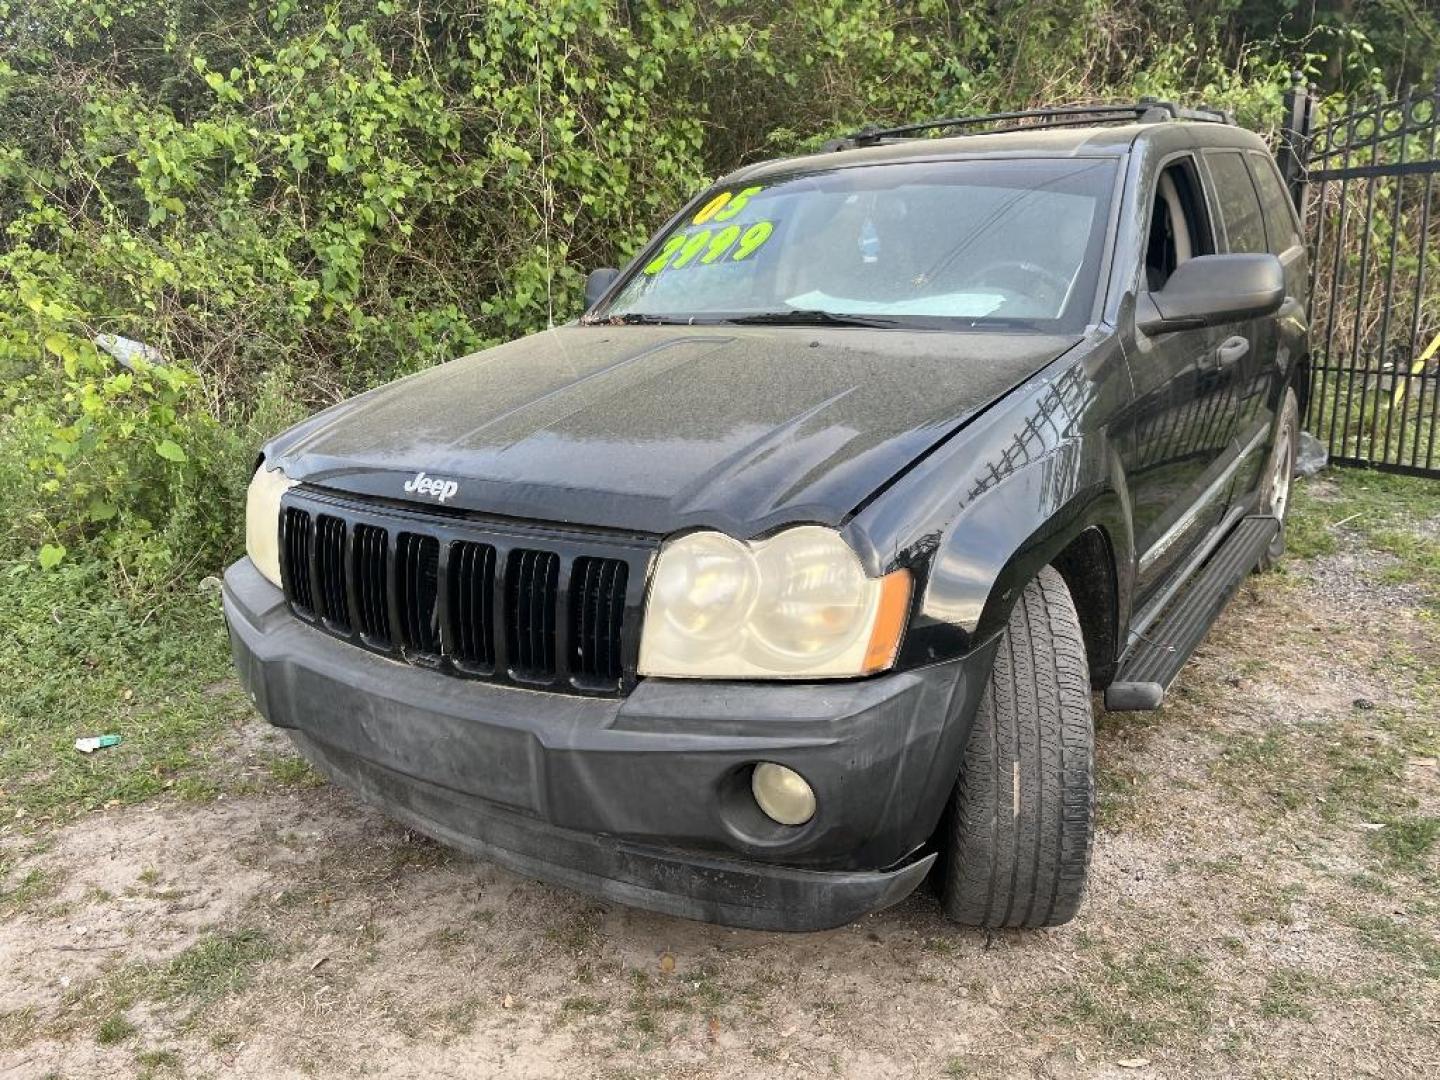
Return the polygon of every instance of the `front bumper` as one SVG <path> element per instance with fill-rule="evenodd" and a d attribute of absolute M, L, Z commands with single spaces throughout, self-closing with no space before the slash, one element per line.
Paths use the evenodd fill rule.
<path fill-rule="evenodd" d="M 921 882 L 935 858 L 919 851 L 934 830 L 959 769 L 965 738 L 988 671 L 990 650 L 932 667 L 854 682 L 790 684 L 644 680 L 626 697 L 610 699 L 547 693 L 454 678 L 384 658 L 332 638 L 291 616 L 279 591 L 242 558 L 225 575 L 224 604 L 238 675 L 257 707 L 272 724 L 288 729 L 302 754 L 325 774 L 419 831 L 520 872 L 635 906 L 691 918 L 759 929 L 804 930 L 836 926 L 901 900 Z M 776 761 L 802 772 L 818 794 L 817 816 L 798 829 L 775 825 L 758 812 L 749 793 L 749 771 L 760 760 Z"/>

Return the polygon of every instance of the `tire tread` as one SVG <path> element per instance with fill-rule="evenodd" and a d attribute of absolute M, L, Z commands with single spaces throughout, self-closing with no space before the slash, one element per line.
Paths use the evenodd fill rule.
<path fill-rule="evenodd" d="M 1093 733 L 1088 665 L 1081 629 L 1069 592 L 1058 572 L 1047 566 L 1021 593 L 1006 628 L 967 745 L 963 767 L 947 819 L 941 889 L 946 914 L 959 923 L 990 927 L 1033 927 L 1057 925 L 1072 918 L 1082 902 L 1090 854 L 1094 812 Z"/>

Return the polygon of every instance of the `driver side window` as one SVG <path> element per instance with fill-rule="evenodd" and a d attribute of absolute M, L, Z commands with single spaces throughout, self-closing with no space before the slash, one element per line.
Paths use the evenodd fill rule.
<path fill-rule="evenodd" d="M 1203 203 L 1193 160 L 1183 159 L 1166 166 L 1157 181 L 1145 251 L 1145 267 L 1146 287 L 1153 292 L 1161 289 L 1180 264 L 1195 256 L 1214 253 L 1213 240 Z"/>

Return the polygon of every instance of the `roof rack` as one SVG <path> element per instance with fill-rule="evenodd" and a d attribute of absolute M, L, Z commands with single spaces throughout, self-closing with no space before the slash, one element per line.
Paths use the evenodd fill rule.
<path fill-rule="evenodd" d="M 1179 120 L 1234 124 L 1233 116 L 1228 112 L 1207 107 L 1183 108 L 1172 102 L 1142 97 L 1136 103 L 1063 106 L 939 119 L 886 128 L 869 127 L 823 144 L 821 152 L 877 145 L 885 141 L 946 129 L 1004 125 L 999 131 L 1086 126 L 1104 123 L 1135 122 L 1148 123 Z M 976 134 L 968 130 L 956 134 Z"/>

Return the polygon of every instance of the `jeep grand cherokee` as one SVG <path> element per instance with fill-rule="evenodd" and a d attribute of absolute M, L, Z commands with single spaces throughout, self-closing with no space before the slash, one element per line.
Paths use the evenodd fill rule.
<path fill-rule="evenodd" d="M 1279 554 L 1307 367 L 1304 248 L 1293 206 L 1263 142 L 1215 115 L 1146 103 L 942 121 L 856 135 L 817 154 L 740 169 L 684 207 L 625 270 L 592 273 L 584 318 L 378 388 L 310 418 L 265 446 L 248 493 L 246 556 L 225 574 L 225 609 L 239 675 L 257 707 L 318 769 L 412 827 L 515 870 L 640 907 L 734 925 L 795 930 L 833 926 L 901 900 L 928 876 L 953 920 L 990 927 L 1055 925 L 1073 917 L 1082 899 L 1094 820 L 1092 688 L 1114 709 L 1153 707 L 1245 574 Z"/>

